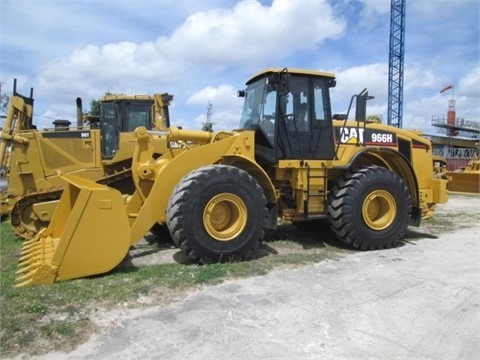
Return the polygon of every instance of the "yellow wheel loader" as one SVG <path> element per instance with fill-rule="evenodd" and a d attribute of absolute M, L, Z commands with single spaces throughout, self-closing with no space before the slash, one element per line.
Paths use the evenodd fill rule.
<path fill-rule="evenodd" d="M 167 225 L 173 241 L 185 253 L 199 263 L 232 261 L 246 259 L 261 243 L 266 229 L 275 229 L 279 217 L 298 223 L 327 218 L 339 240 L 357 249 L 370 250 L 394 247 L 402 241 L 409 225 L 419 226 L 423 215 L 437 203 L 445 203 L 447 199 L 446 180 L 434 177 L 431 142 L 416 133 L 365 120 L 366 101 L 371 98 L 365 90 L 351 99 L 356 99 L 356 120 L 348 120 L 348 115 L 332 115 L 329 89 L 335 85 L 334 74 L 307 70 L 269 68 L 253 76 L 238 95 L 244 97 L 244 105 L 239 128 L 230 132 L 209 132 L 178 129 L 172 126 L 165 132 L 149 132 L 144 126 L 136 129 L 137 144 L 132 163 L 132 176 L 136 191 L 130 196 L 111 188 L 68 174 L 62 176 L 68 183 L 50 224 L 23 247 L 18 285 L 43 284 L 108 272 L 117 266 L 128 253 L 130 245 L 135 244 L 155 224 Z M 156 160 L 153 155 L 152 136 L 163 136 L 170 146 L 169 150 Z"/>
<path fill-rule="evenodd" d="M 16 234 L 27 239 L 32 237 L 40 228 L 48 225 L 66 182 L 58 175 L 58 171 L 75 174 L 81 177 L 119 189 L 123 193 L 133 193 L 134 189 L 130 173 L 131 161 L 136 142 L 133 131 L 137 126 L 143 126 L 149 129 L 163 129 L 169 126 L 168 106 L 173 98 L 170 94 L 140 95 L 106 95 L 100 99 L 100 117 L 87 117 L 87 125 L 82 114 L 81 99 L 77 98 L 77 127 L 70 127 L 70 122 L 66 120 L 54 120 L 55 128 L 38 131 L 32 124 L 33 96 L 25 97 L 17 93 L 14 83 L 14 92 L 11 99 L 9 112 L 2 132 L 0 153 L 3 165 L 8 171 L 8 187 L 2 195 L 2 213 L 10 213 L 10 220 Z M 167 150 L 165 139 L 156 138 L 153 143 L 155 156 L 159 156 Z"/>

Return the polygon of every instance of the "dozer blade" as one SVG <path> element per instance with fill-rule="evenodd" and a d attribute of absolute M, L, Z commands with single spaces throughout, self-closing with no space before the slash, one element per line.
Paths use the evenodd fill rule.
<path fill-rule="evenodd" d="M 470 172 L 472 173 L 466 172 L 448 172 L 447 175 L 449 177 L 448 188 L 449 191 L 456 192 L 476 194 L 480 194 L 480 173 Z"/>
<path fill-rule="evenodd" d="M 71 175 L 62 175 L 68 184 L 62 195 L 48 227 L 41 230 L 35 238 L 24 243 L 19 260 L 19 267 L 16 287 L 37 284 L 48 284 L 58 281 L 83 277 L 108 272 L 119 264 L 128 252 L 130 244 L 130 230 L 128 217 L 122 196 L 117 190 Z"/>

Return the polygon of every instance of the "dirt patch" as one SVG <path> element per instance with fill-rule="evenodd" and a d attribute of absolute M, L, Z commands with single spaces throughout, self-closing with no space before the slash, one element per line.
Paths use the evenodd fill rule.
<path fill-rule="evenodd" d="M 273 261 L 283 256 L 312 256 L 310 262 L 318 262 L 325 258 L 338 258 L 357 253 L 338 242 L 325 221 L 320 221 L 312 225 L 284 223 L 280 224 L 276 231 L 271 231 L 266 234 L 264 243 L 252 256 L 252 260 L 262 260 Z M 202 284 L 187 288 L 182 287 L 176 288 L 165 287 L 157 285 L 147 294 L 139 294 L 137 298 L 120 303 L 114 306 L 107 306 L 93 299 L 87 308 L 82 309 L 81 317 L 89 320 L 92 324 L 87 328 L 90 334 L 102 332 L 118 325 L 127 319 L 134 319 L 147 309 L 179 301 L 202 289 Z M 458 196 L 452 196 L 447 204 L 437 206 L 436 212 L 432 218 L 422 222 L 419 228 L 409 227 L 405 241 L 402 246 L 413 246 L 416 242 L 437 238 L 443 234 L 451 233 L 467 228 L 479 227 L 480 197 Z M 141 242 L 131 247 L 129 255 L 121 264 L 119 268 L 139 268 L 152 265 L 181 263 L 179 264 L 191 264 L 190 259 L 186 257 L 170 242 L 164 238 L 160 240 L 152 234 L 148 234 Z M 272 267 L 276 270 L 293 269 L 303 266 L 305 262 L 283 264 L 279 262 Z M 43 353 L 53 349 L 52 344 L 46 344 L 42 342 L 37 344 L 32 352 Z M 65 314 L 55 314 L 43 321 L 55 321 L 57 317 L 61 317 Z M 70 351 L 72 347 L 55 346 L 56 350 Z"/>

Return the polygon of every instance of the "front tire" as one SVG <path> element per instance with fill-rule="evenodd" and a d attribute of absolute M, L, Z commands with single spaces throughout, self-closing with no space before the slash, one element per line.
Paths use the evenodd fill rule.
<path fill-rule="evenodd" d="M 404 237 L 408 226 L 408 222 L 412 209 L 412 204 L 409 192 L 402 178 L 397 174 L 385 168 L 376 166 L 371 166 L 344 175 L 331 190 L 328 202 L 328 218 L 332 230 L 342 242 L 355 248 L 363 250 L 370 250 L 391 248 L 397 245 Z"/>
<path fill-rule="evenodd" d="M 267 202 L 262 189 L 254 178 L 244 171 L 233 166 L 221 165 L 211 165 L 194 170 L 183 178 L 175 188 L 169 200 L 167 215 L 167 224 L 173 240 L 179 248 L 196 261 L 203 263 L 220 262 L 242 260 L 258 247 L 263 238 L 267 222 Z"/>

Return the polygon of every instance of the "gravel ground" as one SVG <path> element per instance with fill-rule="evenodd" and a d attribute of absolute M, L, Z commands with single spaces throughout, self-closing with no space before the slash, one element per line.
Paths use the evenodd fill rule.
<path fill-rule="evenodd" d="M 480 205 L 480 197 L 451 196 L 449 203 L 437 207 L 438 214 L 463 214 L 455 224 L 456 228 L 443 235 L 427 237 L 390 250 L 355 253 L 337 260 L 331 260 L 289 271 L 277 271 L 264 276 L 226 282 L 191 293 L 180 301 L 154 308 L 111 313 L 115 320 L 110 327 L 70 353 L 53 353 L 35 358 L 42 359 L 219 359 L 379 359 L 480 359 L 480 249 L 478 240 Z M 19 355 L 16 359 L 29 358 Z"/>

